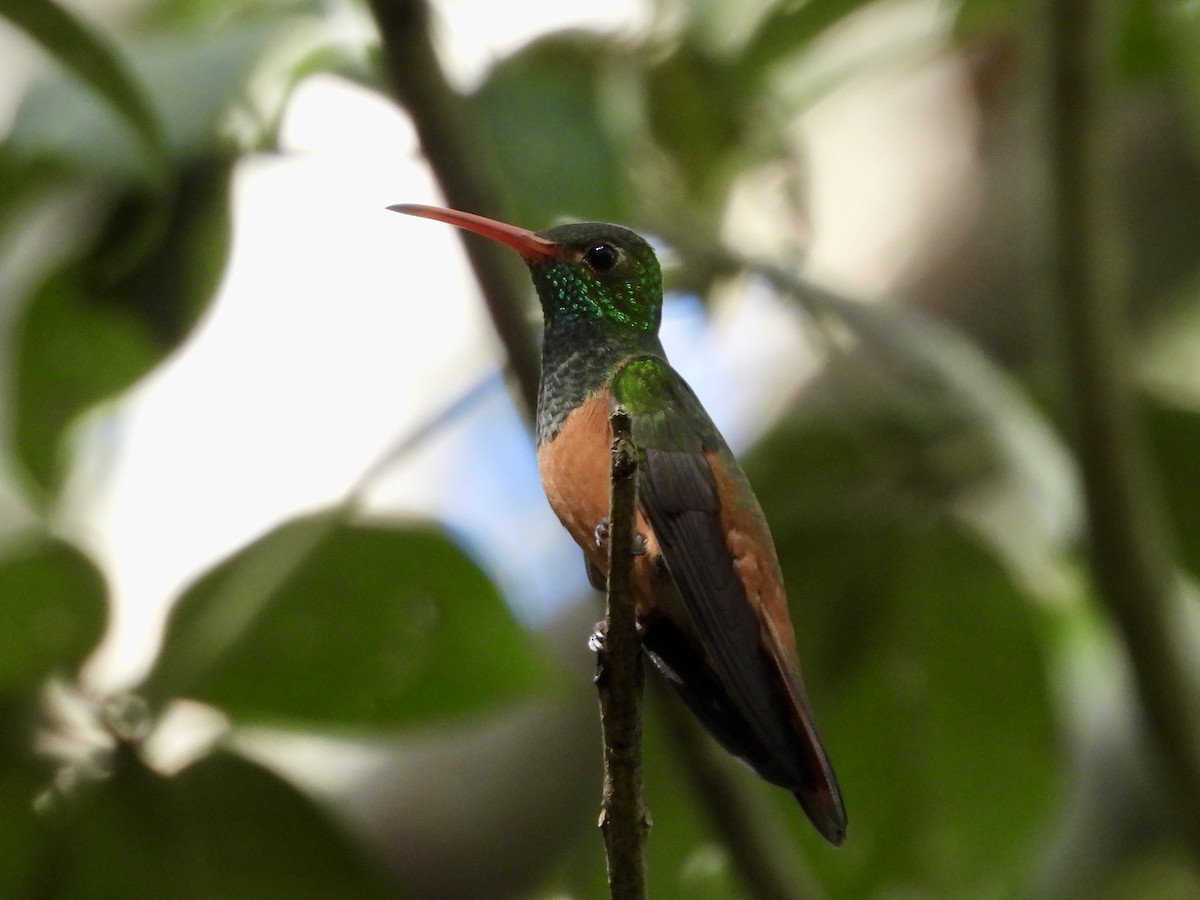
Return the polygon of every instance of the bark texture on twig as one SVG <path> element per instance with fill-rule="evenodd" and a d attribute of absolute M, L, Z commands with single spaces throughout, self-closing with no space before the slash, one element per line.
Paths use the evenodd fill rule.
<path fill-rule="evenodd" d="M 605 843 L 610 895 L 614 900 L 637 900 L 646 896 L 645 847 L 650 819 L 644 802 L 642 763 L 642 710 L 644 671 L 633 592 L 633 572 L 638 456 L 630 434 L 630 420 L 626 411 L 617 409 L 610 417 L 612 440 L 611 492 L 608 539 L 609 556 L 604 644 L 598 656 L 597 676 L 604 749 L 604 782 L 600 823 Z"/>

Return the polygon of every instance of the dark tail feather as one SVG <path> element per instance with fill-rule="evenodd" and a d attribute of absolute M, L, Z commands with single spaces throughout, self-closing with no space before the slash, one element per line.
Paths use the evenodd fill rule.
<path fill-rule="evenodd" d="M 799 751 L 791 756 L 799 766 L 790 766 L 789 779 L 785 786 L 790 789 L 817 830 L 834 845 L 841 845 L 846 837 L 847 818 L 837 780 L 815 726 L 810 710 L 799 686 L 797 677 L 797 684 L 792 685 L 792 716 L 796 720 L 795 739 L 800 745 Z"/>
<path fill-rule="evenodd" d="M 789 743 L 791 749 L 783 759 L 769 748 L 749 724 L 714 674 L 668 619 L 657 619 L 647 625 L 643 633 L 643 644 L 655 665 L 709 732 L 728 752 L 744 761 L 763 778 L 792 792 L 817 830 L 833 844 L 840 845 L 845 839 L 847 820 L 837 783 L 806 706 L 796 707 L 788 693 L 780 687 L 775 706 L 785 718 L 793 722 L 794 727 L 779 726 L 793 736 Z"/>
<path fill-rule="evenodd" d="M 816 829 L 832 844 L 840 845 L 845 841 L 847 822 L 846 815 L 838 793 L 825 790 L 813 790 L 806 788 L 799 788 L 791 791 Z"/>
<path fill-rule="evenodd" d="M 789 710 L 793 726 L 792 733 L 800 745 L 800 752 L 792 758 L 799 762 L 798 770 L 793 772 L 790 788 L 812 822 L 821 834 L 834 845 L 843 844 L 846 835 L 847 817 L 836 777 L 816 727 L 814 718 L 807 700 L 799 671 L 793 656 L 780 650 L 777 645 L 777 651 L 771 658 L 777 668 L 779 679 L 776 683 L 786 696 L 782 698 Z M 765 635 L 768 640 L 777 641 L 769 626 Z"/>

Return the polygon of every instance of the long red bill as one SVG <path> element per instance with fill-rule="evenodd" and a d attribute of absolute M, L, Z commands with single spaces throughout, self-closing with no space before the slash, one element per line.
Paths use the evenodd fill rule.
<path fill-rule="evenodd" d="M 467 212 L 417 204 L 395 204 L 386 208 L 401 213 L 441 221 L 494 240 L 515 250 L 528 262 L 550 259 L 558 256 L 560 251 L 557 244 L 529 230 Z"/>

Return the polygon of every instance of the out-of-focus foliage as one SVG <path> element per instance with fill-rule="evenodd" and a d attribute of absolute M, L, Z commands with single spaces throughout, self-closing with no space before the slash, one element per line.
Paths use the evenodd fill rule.
<path fill-rule="evenodd" d="M 215 752 L 173 777 L 164 777 L 147 768 L 127 747 L 118 747 L 111 765 L 112 775 L 103 781 L 85 784 L 55 802 L 62 808 L 51 810 L 53 832 L 45 855 L 37 861 L 43 884 L 51 883 L 54 897 L 113 898 L 136 896 L 165 896 L 201 898 L 291 897 L 295 898 L 396 897 L 379 873 L 364 865 L 360 854 L 324 812 L 278 776 L 245 759 L 226 752 Z"/>
<path fill-rule="evenodd" d="M 0 599 L 5 627 L 0 638 L 0 697 L 19 697 L 33 693 L 50 675 L 74 673 L 102 635 L 105 618 L 105 591 L 101 576 L 94 566 L 76 549 L 47 536 L 37 536 L 28 540 L 14 539 L 0 565 Z"/>
<path fill-rule="evenodd" d="M 99 196 L 77 193 L 75 202 L 98 212 L 93 229 L 43 263 L 49 271 L 19 309 L 13 350 L 16 374 L 12 408 L 14 442 L 18 458 L 43 489 L 52 490 L 63 471 L 60 450 L 66 428 L 84 410 L 132 385 L 182 340 L 202 312 L 220 277 L 228 247 L 229 217 L 228 185 L 239 149 L 221 135 L 231 108 L 242 99 L 248 74 L 277 28 L 264 23 L 227 30 L 217 35 L 174 36 L 151 41 L 130 63 L 148 88 L 172 165 L 165 176 L 124 124 L 82 84 L 64 75 L 36 84 L 29 91 L 0 154 L 17 182 L 30 177 L 45 191 L 99 189 Z"/>
<path fill-rule="evenodd" d="M 1190 578 L 1200 578 L 1200 485 L 1191 466 L 1196 448 L 1200 446 L 1200 410 L 1181 406 L 1175 403 L 1155 402 L 1149 410 L 1149 431 L 1162 476 L 1164 497 L 1174 520 L 1180 563 L 1188 570 Z"/>
<path fill-rule="evenodd" d="M 215 569 L 183 595 L 174 611 L 158 666 L 144 686 L 151 700 L 185 696 L 213 704 L 240 722 L 286 722 L 300 725 L 363 729 L 417 724 L 432 718 L 460 715 L 545 685 L 538 648 L 513 621 L 495 588 L 462 552 L 437 531 L 344 525 L 337 512 L 290 522 Z"/>
<path fill-rule="evenodd" d="M 514 221 L 550 222 L 565 209 L 589 209 L 600 220 L 618 219 L 628 207 L 633 192 L 618 139 L 603 120 L 601 82 L 605 72 L 626 62 L 616 47 L 607 47 L 592 37 L 568 35 L 542 40 L 497 65 L 473 98 L 491 155 L 504 175 L 501 181 Z M 555 186 L 547 192 L 521 190 L 521 186 L 536 183 Z"/>
<path fill-rule="evenodd" d="M 156 705 L 126 721 L 113 708 L 143 709 L 142 705 L 86 696 L 75 685 L 80 665 L 101 640 L 108 601 L 104 578 L 79 550 L 50 535 L 58 495 L 77 448 L 70 432 L 80 417 L 137 383 L 190 335 L 222 276 L 230 240 L 230 184 L 236 162 L 249 150 L 271 145 L 279 109 L 254 109 L 247 82 L 305 10 L 276 7 L 226 16 L 218 3 L 184 6 L 116 44 L 56 4 L 0 4 L 2 12 L 69 65 L 70 73 L 51 70 L 27 90 L 1 151 L 0 225 L 5 248 L 26 228 L 49 217 L 52 240 L 21 252 L 27 292 L 7 299 L 7 462 L 30 504 L 48 517 L 5 539 L 0 565 L 0 701 L 5 725 L 0 745 L 0 894 L 6 897 L 397 897 L 363 847 L 323 808 L 276 774 L 226 749 L 206 754 L 174 775 L 148 766 L 143 742 L 172 701 L 186 697 L 215 703 L 237 723 L 297 722 L 343 732 L 445 721 L 544 691 L 549 671 L 539 648 L 515 622 L 485 574 L 438 529 L 423 525 L 356 525 L 341 508 L 287 524 L 203 576 L 180 602 L 159 661 L 141 692 Z M 297 63 L 297 70 L 342 58 L 333 43 Z"/>
<path fill-rule="evenodd" d="M 597 802 L 576 784 L 578 717 L 557 707 L 587 678 L 547 662 L 543 644 L 513 618 L 487 574 L 436 524 L 364 524 L 342 506 L 287 522 L 197 577 L 173 608 L 160 654 L 126 710 L 148 701 L 144 718 L 114 716 L 113 698 L 91 696 L 79 668 L 102 636 L 109 594 L 97 566 L 55 534 L 63 480 L 77 457 L 75 426 L 157 370 L 204 316 L 229 254 L 231 178 L 248 151 L 272 148 L 288 90 L 308 73 L 337 72 L 379 91 L 374 49 L 346 45 L 342 4 L 151 0 L 113 37 L 47 0 L 0 0 L 0 13 L 46 49 L 51 65 L 27 91 L 0 149 L 0 260 L 22 290 L 4 297 L 4 470 L 30 509 L 30 526 L 0 545 L 0 897 L 404 897 L 407 885 L 476 884 L 472 895 L 605 896 L 600 840 L 585 827 Z M 1193 896 L 1200 886 L 1176 834 L 1114 639 L 1097 617 L 1079 545 L 1079 511 L 1069 454 L 1058 438 L 1070 415 L 1046 400 L 1047 342 L 1034 340 L 1028 291 L 1044 253 L 1036 219 L 1012 213 L 1044 167 L 1027 126 L 1038 103 L 1030 4 L 996 0 L 937 5 L 952 18 L 936 45 L 896 46 L 882 56 L 911 66 L 934 54 L 958 59 L 976 99 L 984 174 L 974 223 L 919 249 L 905 299 L 964 327 L 964 334 L 903 309 L 815 292 L 798 312 L 827 351 L 821 371 L 753 452 L 747 464 L 776 534 L 810 692 L 846 795 L 851 827 L 844 848 L 823 846 L 789 799 L 745 775 L 746 785 L 817 887 L 832 897 Z M 678 242 L 689 286 L 728 287 L 703 258 L 726 232 L 732 197 L 749 175 L 777 171 L 784 230 L 806 220 L 807 165 L 793 125 L 813 101 L 883 64 L 874 52 L 815 68 L 812 62 L 853 18 L 895 6 L 851 0 L 661 3 L 650 34 L 551 33 L 499 60 L 467 99 L 484 141 L 479 151 L 516 221 L 539 228 L 562 216 L 623 221 Z M 1117 147 L 1130 210 L 1131 300 L 1140 365 L 1162 310 L 1196 305 L 1196 136 L 1200 134 L 1200 16 L 1193 3 L 1121 3 L 1115 74 L 1122 113 L 1167 106 L 1166 128 L 1136 130 Z M 650 720 L 646 763 L 652 896 L 751 897 L 662 727 Z M 355 797 L 315 798 L 244 754 L 246 733 L 282 725 L 307 735 L 398 739 L 396 780 L 378 788 L 395 806 L 350 828 Z M 1148 391 L 1143 412 L 1184 578 L 1200 578 L 1200 384 L 1168 397 Z M 155 742 L 177 701 L 201 702 L 220 713 L 219 735 L 178 768 L 156 755 Z M 481 744 L 476 723 L 534 697 L 551 708 L 538 728 Z M 390 841 L 443 828 L 445 852 L 418 859 Z M 283 64 L 274 52 L 303 23 L 310 44 Z M 523 862 L 506 867 L 487 855 L 500 842 Z M 32 227 L 54 236 L 31 249 L 15 239 Z M 253 77 L 268 77 L 276 90 L 250 91 Z"/>
<path fill-rule="evenodd" d="M 46 49 L 55 55 L 59 62 L 78 76 L 90 89 L 99 93 L 123 116 L 125 126 L 134 131 L 152 157 L 157 157 L 163 151 L 161 123 L 142 86 L 131 74 L 122 55 L 54 0 L 7 0 L 2 12 L 9 21 L 24 29 Z"/>

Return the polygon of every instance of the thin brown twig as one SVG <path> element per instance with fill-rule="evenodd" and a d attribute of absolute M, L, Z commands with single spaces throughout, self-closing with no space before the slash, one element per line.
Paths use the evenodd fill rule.
<path fill-rule="evenodd" d="M 1125 290 L 1115 215 L 1113 148 L 1108 83 L 1114 64 L 1114 4 L 1099 0 L 1053 0 L 1047 6 L 1050 65 L 1049 121 L 1054 272 L 1057 290 L 1055 312 L 1062 376 L 1074 426 L 1076 451 L 1083 481 L 1093 574 L 1099 593 L 1125 642 L 1150 734 L 1174 788 L 1171 792 L 1193 853 L 1200 858 L 1200 726 L 1183 619 L 1183 603 L 1166 523 L 1137 428 L 1130 358 L 1123 304 Z"/>
<path fill-rule="evenodd" d="M 446 81 L 430 38 L 430 13 L 426 0 L 368 0 L 381 36 L 383 53 L 393 93 L 412 119 L 427 159 L 450 207 L 503 219 L 503 209 L 481 145 L 464 100 Z M 490 241 L 464 232 L 462 240 L 494 325 L 504 347 L 528 417 L 536 407 L 540 355 L 526 315 L 528 291 L 510 251 Z"/>
<path fill-rule="evenodd" d="M 642 744 L 642 710 L 644 671 L 633 593 L 634 525 L 637 496 L 638 455 L 631 438 L 631 425 L 628 413 L 619 408 L 610 415 L 612 434 L 611 490 L 608 545 L 609 552 L 605 636 L 598 658 L 596 682 L 599 696 L 604 752 L 604 782 L 600 825 L 605 844 L 610 895 L 613 900 L 642 900 L 646 895 L 645 848 L 650 821 L 643 797 Z"/>

